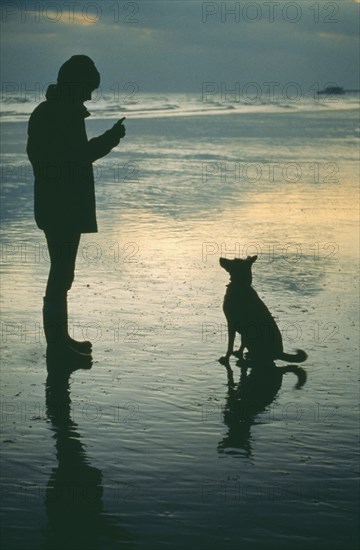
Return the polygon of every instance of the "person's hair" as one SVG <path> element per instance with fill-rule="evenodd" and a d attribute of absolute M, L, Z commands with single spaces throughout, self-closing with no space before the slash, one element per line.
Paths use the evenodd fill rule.
<path fill-rule="evenodd" d="M 100 86 L 100 75 L 92 59 L 85 55 L 74 55 L 61 66 L 59 72 L 58 71 L 57 84 L 61 86 L 87 87 L 94 90 Z"/>

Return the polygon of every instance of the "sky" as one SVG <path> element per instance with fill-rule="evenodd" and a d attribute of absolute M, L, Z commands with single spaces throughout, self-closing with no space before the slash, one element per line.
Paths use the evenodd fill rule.
<path fill-rule="evenodd" d="M 221 86 L 229 90 L 255 83 L 264 89 L 266 83 L 273 82 L 272 88 L 280 90 L 292 83 L 305 90 L 333 83 L 349 89 L 359 89 L 359 22 L 360 0 L 340 0 L 333 2 L 327 0 L 267 1 L 199 1 L 195 0 L 79 1 L 2 1 L 1 46 L 1 73 L 2 89 L 24 85 L 29 88 L 56 81 L 57 72 L 62 63 L 73 54 L 87 54 L 93 59 L 102 76 L 101 88 L 124 87 L 128 83 L 135 83 L 139 92 L 185 92 L 194 93 L 204 89 L 204 83 L 212 83 L 214 91 Z"/>

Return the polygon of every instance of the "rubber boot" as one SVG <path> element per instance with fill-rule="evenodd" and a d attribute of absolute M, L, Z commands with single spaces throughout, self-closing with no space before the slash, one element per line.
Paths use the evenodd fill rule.
<path fill-rule="evenodd" d="M 81 353 L 87 354 L 91 354 L 92 344 L 90 341 L 78 341 L 74 339 L 69 335 L 68 330 L 68 312 L 67 299 L 65 299 L 64 309 L 64 313 L 65 317 L 64 323 L 66 327 L 66 334 L 67 340 L 70 346 L 77 351 Z"/>
<path fill-rule="evenodd" d="M 48 364 L 61 363 L 65 363 L 70 370 L 77 368 L 91 368 L 92 362 L 92 358 L 90 354 L 85 354 L 78 351 L 72 347 L 70 337 L 68 336 L 67 323 L 67 315 L 66 300 L 59 302 L 53 303 L 44 298 L 43 313 L 43 324 L 45 336 L 47 344 L 47 358 Z"/>

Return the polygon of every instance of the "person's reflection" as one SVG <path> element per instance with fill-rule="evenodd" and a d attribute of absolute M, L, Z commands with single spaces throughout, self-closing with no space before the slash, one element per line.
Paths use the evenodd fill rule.
<path fill-rule="evenodd" d="M 77 425 L 71 416 L 71 405 L 69 377 L 71 371 L 64 372 L 59 369 L 59 365 L 54 366 L 48 363 L 48 374 L 46 382 L 46 414 L 51 423 L 54 436 L 58 463 L 57 467 L 53 468 L 46 490 L 45 503 L 48 520 L 45 539 L 45 547 L 52 550 L 77 549 L 95 550 L 101 547 L 100 541 L 108 540 L 111 549 L 110 539 L 117 544 L 132 539 L 127 531 L 116 525 L 117 518 L 103 514 L 102 496 L 103 492 L 101 471 L 90 464 L 77 429 Z"/>
<path fill-rule="evenodd" d="M 246 361 L 241 366 L 240 380 L 235 384 L 231 367 L 227 365 L 228 390 L 226 402 L 223 413 L 224 422 L 228 428 L 228 432 L 218 444 L 218 452 L 248 457 L 252 455 L 251 436 L 251 427 L 262 420 L 257 417 L 274 401 L 281 386 L 284 373 L 293 372 L 297 377 L 296 387 L 299 388 L 306 383 L 306 373 L 304 369 L 296 365 L 288 365 L 284 367 L 276 367 L 275 363 L 264 365 L 253 365 L 248 375 Z"/>

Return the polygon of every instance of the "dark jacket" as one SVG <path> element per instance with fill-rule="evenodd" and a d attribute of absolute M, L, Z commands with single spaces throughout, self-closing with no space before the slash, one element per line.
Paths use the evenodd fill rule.
<path fill-rule="evenodd" d="M 28 127 L 28 136 L 27 153 L 33 168 L 35 178 L 34 199 L 35 220 L 39 228 L 45 231 L 64 231 L 85 233 L 97 232 L 94 180 L 92 163 L 110 152 L 121 141 L 115 127 L 101 135 L 88 141 L 85 126 L 85 118 L 91 115 L 82 103 L 75 103 L 61 97 L 56 86 L 50 85 L 46 94 L 46 100 L 37 106 L 31 115 Z"/>

